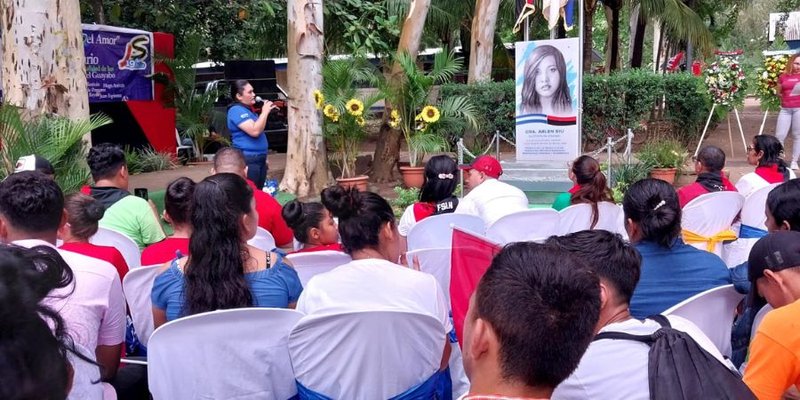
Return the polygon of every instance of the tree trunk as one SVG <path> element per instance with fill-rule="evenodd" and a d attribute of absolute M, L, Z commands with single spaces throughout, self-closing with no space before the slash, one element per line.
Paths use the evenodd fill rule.
<path fill-rule="evenodd" d="M 79 4 L 78 0 L 52 0 L 46 1 L 2 0 L 0 12 L 0 34 L 2 42 L 0 53 L 2 60 L 2 86 L 5 102 L 21 107 L 28 118 L 43 114 L 55 114 L 73 119 L 89 119 L 88 94 Z"/>
<path fill-rule="evenodd" d="M 604 4 L 609 33 L 607 38 L 606 53 L 606 72 L 609 73 L 620 69 L 620 49 L 619 26 L 619 17 L 622 4 L 622 0 L 617 0 L 613 1 L 606 1 Z"/>
<path fill-rule="evenodd" d="M 592 32 L 593 26 L 593 18 L 595 13 L 597 2 L 596 0 L 585 0 L 585 5 L 583 23 L 583 33 L 584 37 L 583 46 L 583 73 L 592 73 L 593 47 L 593 36 Z"/>
<path fill-rule="evenodd" d="M 631 13 L 630 26 L 631 31 L 630 52 L 630 68 L 641 68 L 643 60 L 643 52 L 644 42 L 647 24 L 647 20 L 641 16 L 640 5 L 637 5 Z"/>
<path fill-rule="evenodd" d="M 500 0 L 477 0 L 475 8 L 475 14 L 472 21 L 472 29 L 469 64 L 468 79 L 468 83 L 474 83 L 491 80 L 495 27 L 498 14 Z"/>
<path fill-rule="evenodd" d="M 287 76 L 289 97 L 288 110 L 288 130 L 290 134 L 288 140 L 286 167 L 280 189 L 301 197 L 317 195 L 330 181 L 325 147 L 322 132 L 322 124 L 320 113 L 316 110 L 312 92 L 322 86 L 323 26 L 323 5 L 321 0 L 287 0 L 287 35 Z"/>
<path fill-rule="evenodd" d="M 96 24 L 97 23 L 102 25 L 106 24 L 106 19 L 104 9 L 103 0 L 91 0 L 91 5 Z"/>
<path fill-rule="evenodd" d="M 392 173 L 399 160 L 401 133 L 398 129 L 390 129 L 385 123 L 380 130 L 373 159 L 372 180 L 378 182 L 386 182 L 392 180 Z M 405 52 L 415 57 L 418 53 L 424 26 L 431 0 L 411 0 L 407 17 L 404 21 L 398 46 L 398 53 Z M 395 63 L 392 68 L 389 76 L 390 84 L 394 84 L 401 77 L 402 71 L 400 66 Z"/>

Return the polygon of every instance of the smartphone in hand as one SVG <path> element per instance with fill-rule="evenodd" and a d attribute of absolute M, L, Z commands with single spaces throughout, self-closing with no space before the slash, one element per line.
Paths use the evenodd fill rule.
<path fill-rule="evenodd" d="M 134 195 L 143 199 L 148 200 L 149 200 L 148 188 L 135 188 L 134 191 Z"/>

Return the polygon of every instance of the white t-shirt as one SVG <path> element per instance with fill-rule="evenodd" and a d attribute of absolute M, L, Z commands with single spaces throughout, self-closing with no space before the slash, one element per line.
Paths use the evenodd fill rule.
<path fill-rule="evenodd" d="M 421 313 L 433 316 L 441 322 L 445 329 L 442 337 L 453 329 L 444 295 L 439 285 L 433 276 L 380 259 L 365 259 L 352 261 L 328 272 L 314 276 L 305 287 L 297 303 L 296 309 L 306 314 L 326 314 L 359 311 L 404 311 Z"/>
<path fill-rule="evenodd" d="M 591 343 L 581 359 L 577 369 L 553 391 L 551 399 L 555 400 L 576 399 L 600 399 L 649 400 L 648 361 L 650 345 L 630 340 L 598 340 Z M 672 327 L 689 335 L 702 348 L 730 369 L 734 369 L 704 333 L 691 322 L 681 317 L 669 316 L 668 319 Z M 661 327 L 656 321 L 631 319 L 626 321 L 610 324 L 602 328 L 599 332 L 622 332 L 637 335 L 649 335 Z"/>
<path fill-rule="evenodd" d="M 516 212 L 528 209 L 528 199 L 524 192 L 518 188 L 509 184 L 500 181 L 496 179 L 487 179 L 469 192 L 459 203 L 454 213 L 470 214 L 475 215 L 481 218 L 485 221 L 487 227 L 503 216 Z"/>
<path fill-rule="evenodd" d="M 407 237 L 410 230 L 417 222 L 414 212 L 414 203 L 406 208 L 398 223 L 398 230 L 401 236 Z"/>
<path fill-rule="evenodd" d="M 745 198 L 757 190 L 769 185 L 770 183 L 754 172 L 752 172 L 742 176 L 736 183 L 735 186 L 738 192 L 744 196 Z M 793 179 L 797 178 L 793 170 L 789 169 L 789 178 Z"/>

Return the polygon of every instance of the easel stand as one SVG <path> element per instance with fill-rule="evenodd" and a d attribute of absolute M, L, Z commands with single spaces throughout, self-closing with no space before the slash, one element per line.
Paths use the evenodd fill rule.
<path fill-rule="evenodd" d="M 700 140 L 694 153 L 695 158 L 696 157 L 700 149 L 715 110 L 718 104 L 714 103 L 711 109 L 701 136 Z M 737 107 L 732 107 L 734 112 L 739 129 L 742 141 L 745 154 L 747 153 L 747 142 L 744 135 Z M 730 118 L 730 112 L 727 117 L 728 119 L 728 125 L 729 141 L 731 148 L 731 152 L 730 156 L 734 156 L 735 154 L 732 136 Z M 763 129 L 763 122 L 762 127 Z"/>
<path fill-rule="evenodd" d="M 763 116 L 758 135 L 760 135 L 764 132 L 763 131 L 769 110 L 768 110 L 764 112 L 764 116 Z"/>

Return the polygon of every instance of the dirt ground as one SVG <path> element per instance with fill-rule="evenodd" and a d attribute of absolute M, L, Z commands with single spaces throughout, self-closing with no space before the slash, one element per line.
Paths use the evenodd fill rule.
<path fill-rule="evenodd" d="M 731 143 L 728 132 L 728 124 L 723 122 L 708 132 L 703 142 L 704 145 L 714 145 L 723 149 L 727 155 L 727 169 L 730 175 L 730 179 L 735 182 L 743 175 L 752 171 L 753 167 L 747 164 L 745 150 L 734 113 L 730 113 L 731 130 L 733 149 L 731 152 Z M 144 187 L 152 191 L 163 190 L 169 182 L 184 175 L 198 182 L 210 174 L 210 164 L 205 163 L 183 166 L 170 170 L 134 175 L 130 179 L 130 187 Z M 739 110 L 739 114 L 745 139 L 749 143 L 752 137 L 758 133 L 764 114 L 760 109 L 758 100 L 754 98 L 747 98 L 744 107 Z M 270 167 L 267 178 L 281 180 L 285 168 L 286 154 L 280 153 L 271 153 L 268 157 Z M 387 198 L 395 198 L 394 188 L 401 185 L 398 175 L 396 181 L 380 184 L 370 183 L 369 189 Z M 774 134 L 777 114 L 773 112 L 768 115 L 764 127 L 764 134 Z M 687 170 L 692 167 L 689 164 L 675 186 L 681 187 L 694 181 L 693 171 Z M 362 148 L 362 155 L 371 155 L 375 145 L 374 141 L 366 141 Z M 505 146 L 501 151 L 501 159 L 513 159 L 513 149 Z M 785 143 L 788 150 L 793 147 L 792 141 L 789 137 Z M 688 151 L 694 153 L 695 148 L 691 147 Z M 401 160 L 406 155 L 402 153 Z"/>

